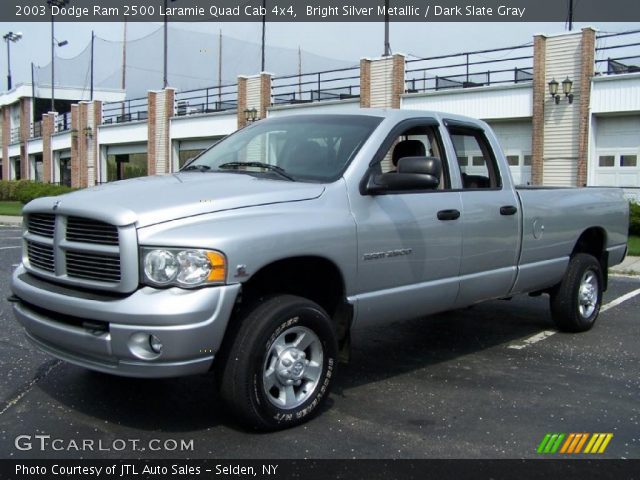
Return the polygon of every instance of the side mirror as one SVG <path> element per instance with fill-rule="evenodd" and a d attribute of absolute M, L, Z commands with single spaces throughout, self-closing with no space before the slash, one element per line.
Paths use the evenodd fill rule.
<path fill-rule="evenodd" d="M 370 194 L 380 194 L 393 191 L 430 190 L 438 188 L 442 170 L 442 164 L 440 159 L 436 157 L 416 157 L 400 158 L 397 165 L 397 172 L 391 172 L 383 174 L 371 175 L 367 183 L 366 191 Z"/>

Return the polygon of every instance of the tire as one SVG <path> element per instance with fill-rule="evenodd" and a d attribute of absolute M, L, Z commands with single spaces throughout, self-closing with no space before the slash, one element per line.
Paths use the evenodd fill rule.
<path fill-rule="evenodd" d="M 603 275 L 600 264 L 596 258 L 587 254 L 579 253 L 571 258 L 563 279 L 551 294 L 550 304 L 553 319 L 559 330 L 567 332 L 584 332 L 592 328 L 598 316 L 601 307 L 603 288 Z"/>
<path fill-rule="evenodd" d="M 276 430 L 288 428 L 306 422 L 317 414 L 328 395 L 336 372 L 338 349 L 334 329 L 330 318 L 320 306 L 306 299 L 290 295 L 279 295 L 262 300 L 240 316 L 238 329 L 222 361 L 219 382 L 221 395 L 228 407 L 246 425 L 257 430 Z"/>

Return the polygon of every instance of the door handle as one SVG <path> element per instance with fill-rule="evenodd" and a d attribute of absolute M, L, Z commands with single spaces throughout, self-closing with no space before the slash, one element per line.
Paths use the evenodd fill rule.
<path fill-rule="evenodd" d="M 500 214 L 505 216 L 512 215 L 516 214 L 518 210 L 517 207 L 510 205 L 506 206 L 502 206 L 500 209 Z"/>
<path fill-rule="evenodd" d="M 449 220 L 455 220 L 459 218 L 460 216 L 460 211 L 455 209 L 450 209 L 448 210 L 442 210 L 437 212 L 437 218 L 444 221 Z"/>

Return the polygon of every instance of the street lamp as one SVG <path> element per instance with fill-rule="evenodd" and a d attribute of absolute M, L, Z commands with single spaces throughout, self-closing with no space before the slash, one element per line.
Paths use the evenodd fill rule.
<path fill-rule="evenodd" d="M 51 8 L 51 111 L 55 112 L 55 49 L 56 45 L 62 47 L 68 44 L 68 41 L 56 42 L 54 32 L 54 21 L 53 8 Z M 51 7 L 55 6 L 61 8 L 69 4 L 70 0 L 47 0 L 47 4 Z"/>
<path fill-rule="evenodd" d="M 7 79 L 7 90 L 10 91 L 12 87 L 11 62 L 10 49 L 11 42 L 15 43 L 19 41 L 23 36 L 21 32 L 13 33 L 15 32 L 9 32 L 3 36 L 3 38 L 7 45 L 7 66 L 8 70 Z"/>

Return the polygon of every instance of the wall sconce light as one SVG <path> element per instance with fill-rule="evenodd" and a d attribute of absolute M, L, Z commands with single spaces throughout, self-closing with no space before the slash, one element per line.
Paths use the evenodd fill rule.
<path fill-rule="evenodd" d="M 559 104 L 560 98 L 558 94 L 558 90 L 559 84 L 554 78 L 548 83 L 549 91 L 549 92 L 551 96 L 554 100 L 556 104 Z"/>
<path fill-rule="evenodd" d="M 250 108 L 252 109 L 248 109 L 244 110 L 245 118 L 246 122 L 249 124 L 253 123 L 259 120 L 258 113 L 256 108 Z"/>
<path fill-rule="evenodd" d="M 83 131 L 84 135 L 88 138 L 93 138 L 93 134 L 92 127 L 90 126 L 88 126 L 83 129 Z"/>
<path fill-rule="evenodd" d="M 571 92 L 573 84 L 573 81 L 567 77 L 562 81 L 562 90 L 568 100 L 568 104 L 572 104 L 574 96 Z M 548 84 L 550 96 L 554 99 L 556 105 L 560 103 L 560 96 L 558 92 L 560 84 L 554 78 Z"/>
<path fill-rule="evenodd" d="M 568 104 L 572 104 L 573 100 L 573 95 L 571 92 L 573 84 L 573 81 L 567 77 L 566 77 L 564 81 L 562 83 L 563 92 L 568 100 Z"/>

